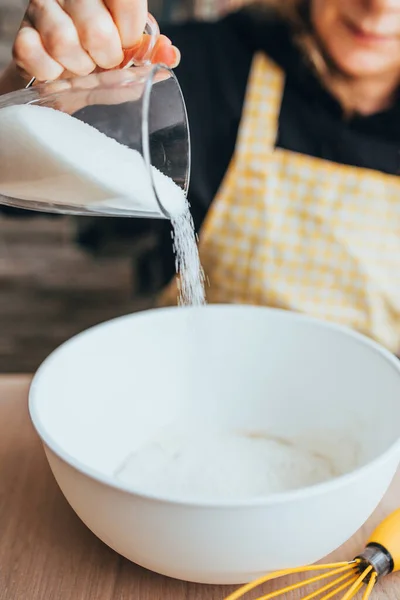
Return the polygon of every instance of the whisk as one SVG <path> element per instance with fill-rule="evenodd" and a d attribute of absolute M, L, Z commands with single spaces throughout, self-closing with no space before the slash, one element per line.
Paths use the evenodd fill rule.
<path fill-rule="evenodd" d="M 371 536 L 363 552 L 352 561 L 302 567 L 278 571 L 267 575 L 242 587 L 227 597 L 225 600 L 238 600 L 245 597 L 248 593 L 267 582 L 279 578 L 299 573 L 312 572 L 320 573 L 309 578 L 261 596 L 256 600 L 271 600 L 283 596 L 291 591 L 299 590 L 299 600 L 328 600 L 332 598 L 344 600 L 349 600 L 353 598 L 364 588 L 363 600 L 368 600 L 378 579 L 393 572 L 400 571 L 400 508 L 386 518 L 375 530 Z M 323 585 L 317 590 L 307 594 L 306 587 L 315 584 Z"/>

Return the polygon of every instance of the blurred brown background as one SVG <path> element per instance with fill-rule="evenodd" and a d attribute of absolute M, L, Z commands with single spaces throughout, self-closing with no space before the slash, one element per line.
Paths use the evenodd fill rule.
<path fill-rule="evenodd" d="M 0 211 L 0 372 L 30 372 L 36 369 L 42 360 L 63 341 L 92 325 L 113 317 L 149 307 L 153 301 L 155 282 L 139 287 L 144 279 L 157 279 L 156 269 L 150 260 L 143 270 L 142 258 L 154 241 L 132 235 L 122 238 L 114 226 L 101 220 L 75 219 L 66 217 L 52 218 L 47 216 L 21 217 L 6 215 Z M 150 0 L 149 8 L 160 22 L 183 20 L 193 18 L 214 19 L 246 0 Z M 9 62 L 12 43 L 27 4 L 27 0 L 0 0 L 0 70 Z M 77 237 L 89 237 L 92 251 L 85 251 L 76 241 Z M 93 243 L 97 248 L 96 253 L 92 253 Z"/>

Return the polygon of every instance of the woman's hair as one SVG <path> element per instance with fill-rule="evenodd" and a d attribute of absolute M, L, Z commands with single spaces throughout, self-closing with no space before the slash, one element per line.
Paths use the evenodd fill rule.
<path fill-rule="evenodd" d="M 310 16 L 310 4 L 312 0 L 262 0 L 262 4 L 268 8 L 272 9 L 282 16 L 289 24 L 293 31 L 293 37 L 296 44 L 300 49 L 307 60 L 308 60 L 319 76 L 322 76 L 335 68 L 324 51 L 313 28 Z"/>

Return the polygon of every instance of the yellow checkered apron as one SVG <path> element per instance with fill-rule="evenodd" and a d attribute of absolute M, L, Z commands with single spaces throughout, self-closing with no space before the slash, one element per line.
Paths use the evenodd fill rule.
<path fill-rule="evenodd" d="M 254 58 L 248 86 L 246 100 L 235 152 L 226 176 L 206 218 L 200 237 L 201 260 L 209 282 L 207 297 L 209 303 L 241 303 L 272 306 L 301 312 L 320 318 L 349 326 L 370 336 L 395 352 L 400 351 L 400 178 L 371 170 L 338 164 L 275 147 L 285 76 L 280 68 L 261 53 Z M 176 299 L 176 291 L 170 288 L 164 298 L 164 304 Z"/>

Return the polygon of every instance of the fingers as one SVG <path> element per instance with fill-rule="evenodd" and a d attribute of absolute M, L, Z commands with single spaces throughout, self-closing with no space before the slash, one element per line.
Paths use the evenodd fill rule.
<path fill-rule="evenodd" d="M 130 48 L 136 45 L 141 39 L 145 27 L 147 16 L 147 0 L 105 0 L 105 3 L 118 29 L 123 48 Z"/>
<path fill-rule="evenodd" d="M 51 57 L 44 48 L 41 37 L 37 31 L 30 26 L 22 26 L 15 39 L 13 50 L 13 58 L 22 75 L 26 79 L 33 77 L 40 81 L 53 80 L 61 76 L 65 69 Z"/>
<path fill-rule="evenodd" d="M 103 69 L 110 69 L 119 65 L 123 59 L 122 43 L 117 26 L 102 0 L 63 0 L 63 8 L 73 21 L 77 31 L 81 45 L 85 49 L 97 66 Z"/>
<path fill-rule="evenodd" d="M 81 45 L 77 30 L 72 19 L 68 15 L 61 7 L 56 0 L 36 0 L 29 4 L 25 18 L 40 35 L 43 46 L 51 58 L 70 72 L 80 75 L 86 75 L 95 69 L 95 63 Z"/>
<path fill-rule="evenodd" d="M 147 0 L 30 0 L 25 17 L 15 41 L 13 51 L 14 61 L 26 78 L 34 77 L 40 81 L 48 80 L 53 81 L 61 77 L 68 77 L 74 75 L 87 75 L 96 70 L 108 70 L 117 67 L 129 66 L 133 61 L 136 65 L 149 58 L 154 63 L 162 63 L 173 68 L 179 63 L 180 53 L 165 36 L 159 36 L 153 49 L 150 36 L 143 33 L 147 20 Z M 152 30 L 159 34 L 156 22 Z"/>
<path fill-rule="evenodd" d="M 179 64 L 181 56 L 180 52 L 165 35 L 160 35 L 157 41 L 150 57 L 153 64 L 161 63 L 171 68 L 175 68 Z M 129 49 L 124 51 L 124 60 L 119 66 L 122 68 L 130 64 L 132 61 L 137 64 L 140 64 L 143 59 L 147 56 L 150 44 L 149 35 L 143 35 L 140 43 Z"/>
<path fill-rule="evenodd" d="M 181 56 L 179 49 L 172 45 L 172 43 L 165 35 L 161 35 L 156 44 L 151 59 L 154 64 L 160 63 L 165 65 L 171 68 L 177 67 L 180 62 Z"/>

